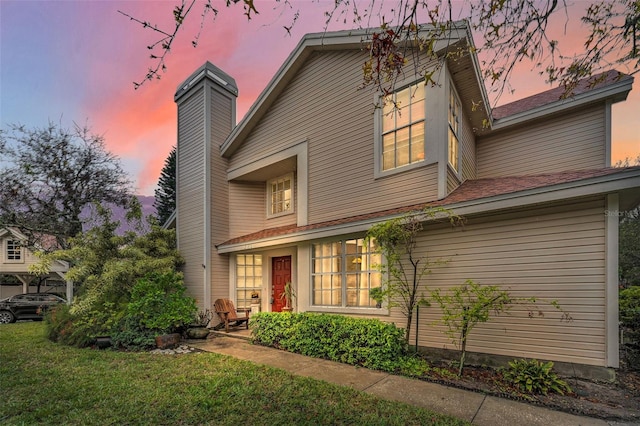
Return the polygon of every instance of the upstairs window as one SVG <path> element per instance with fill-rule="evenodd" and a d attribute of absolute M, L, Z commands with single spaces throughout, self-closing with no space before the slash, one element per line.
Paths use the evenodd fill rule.
<path fill-rule="evenodd" d="M 6 240 L 6 254 L 5 252 L 7 262 L 17 263 L 23 261 L 22 252 L 22 248 L 19 241 L 15 240 Z"/>
<path fill-rule="evenodd" d="M 269 217 L 273 217 L 291 213 L 293 213 L 293 205 L 294 199 L 293 195 L 294 189 L 293 175 L 292 173 L 269 181 L 267 185 L 268 187 L 268 204 L 267 209 Z"/>
<path fill-rule="evenodd" d="M 459 172 L 459 134 L 460 112 L 460 104 L 452 87 L 450 87 L 449 96 L 448 128 L 448 164 L 457 172 Z"/>
<path fill-rule="evenodd" d="M 424 80 L 396 92 L 386 97 L 382 114 L 382 149 L 381 170 L 386 171 L 423 161 L 425 157 L 425 91 Z"/>

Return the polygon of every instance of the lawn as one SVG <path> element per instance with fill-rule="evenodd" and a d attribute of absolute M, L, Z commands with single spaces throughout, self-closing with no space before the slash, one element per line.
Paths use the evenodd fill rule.
<path fill-rule="evenodd" d="M 247 362 L 216 354 L 203 352 L 173 356 L 71 348 L 50 342 L 44 336 L 45 324 L 34 322 L 0 325 L 0 423 L 5 424 L 135 425 L 142 424 L 199 425 L 204 424 L 227 425 L 249 424 L 253 425 L 314 424 L 465 425 L 463 421 L 404 404 L 386 401 L 352 389 L 292 375 L 284 371 Z"/>

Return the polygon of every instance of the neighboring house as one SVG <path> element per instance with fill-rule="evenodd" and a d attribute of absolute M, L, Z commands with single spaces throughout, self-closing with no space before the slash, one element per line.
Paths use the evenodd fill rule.
<path fill-rule="evenodd" d="M 419 240 L 419 251 L 450 262 L 434 268 L 427 285 L 444 289 L 472 279 L 482 284 L 497 284 L 517 295 L 557 300 L 574 319 L 568 324 L 549 306 L 541 305 L 546 317 L 531 319 L 525 307 L 475 328 L 467 349 L 482 354 L 535 358 L 600 367 L 618 367 L 618 316 L 617 255 L 618 213 L 640 203 L 640 168 L 611 169 L 611 104 L 625 100 L 634 79 L 612 71 L 600 84 L 579 86 L 571 99 L 559 99 L 563 91 L 551 90 L 490 111 L 476 56 L 472 54 L 445 63 L 436 86 L 425 86 L 408 64 L 406 78 L 396 84 L 401 113 L 373 107 L 380 97 L 362 88 L 362 65 L 368 56 L 362 45 L 366 30 L 305 35 L 240 123 L 235 125 L 237 88 L 234 79 L 207 61 L 178 87 L 177 200 L 176 228 L 179 248 L 186 261 L 183 271 L 187 287 L 201 307 L 210 307 L 216 298 L 231 298 L 238 307 L 249 306 L 251 293 L 260 293 L 262 311 L 280 311 L 283 285 L 291 280 L 297 295 L 294 306 L 298 311 L 326 312 L 379 318 L 403 326 L 406 321 L 398 309 L 377 308 L 369 296 L 370 288 L 380 285 L 381 277 L 373 265 L 379 260 L 362 239 L 370 225 L 428 205 L 444 206 L 467 218 L 464 228 L 428 225 Z M 434 306 L 420 311 L 418 343 L 425 348 L 456 348 L 435 324 L 439 314 Z M 468 28 L 461 24 L 443 44 L 467 49 L 473 44 Z"/>
<path fill-rule="evenodd" d="M 38 292 L 36 286 L 39 279 L 44 278 L 41 286 L 40 291 L 45 292 L 53 291 L 57 293 L 61 292 L 66 294 L 69 301 L 71 286 L 66 282 L 65 275 L 69 268 L 68 263 L 61 261 L 56 261 L 51 265 L 49 274 L 45 277 L 37 277 L 29 272 L 29 266 L 38 263 L 39 259 L 35 256 L 33 252 L 23 245 L 28 238 L 16 228 L 8 228 L 0 228 L 0 250 L 2 251 L 0 259 L 0 275 L 7 275 L 16 277 L 21 284 L 20 286 L 0 285 L 0 298 L 5 298 L 18 294 Z"/>

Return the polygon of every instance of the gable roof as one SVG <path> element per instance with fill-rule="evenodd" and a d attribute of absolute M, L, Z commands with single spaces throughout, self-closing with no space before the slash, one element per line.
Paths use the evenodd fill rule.
<path fill-rule="evenodd" d="M 560 109 L 579 106 L 609 98 L 616 102 L 625 100 L 632 86 L 634 78 L 615 70 L 612 70 L 582 79 L 578 83 L 568 96 L 565 96 L 565 88 L 561 86 L 500 106 L 492 108 L 493 128 L 498 128 L 505 123 L 509 125 L 556 112 Z"/>
<path fill-rule="evenodd" d="M 552 173 L 547 174 L 467 180 L 445 198 L 433 202 L 416 204 L 304 226 L 289 225 L 275 228 L 266 229 L 229 240 L 217 246 L 222 251 L 233 251 L 225 248 L 240 245 L 246 245 L 257 241 L 282 237 L 289 235 L 301 234 L 334 227 L 363 223 L 368 227 L 371 223 L 430 207 L 445 207 L 453 209 L 478 202 L 489 202 L 503 196 L 518 197 L 523 197 L 537 191 L 548 191 L 561 189 L 587 187 L 600 181 L 604 182 L 632 178 L 635 186 L 640 186 L 640 167 L 610 168 Z"/>
<path fill-rule="evenodd" d="M 373 33 L 383 31 L 379 28 L 369 28 L 358 30 L 349 30 L 306 34 L 284 62 L 248 111 L 243 119 L 234 128 L 220 147 L 222 157 L 229 157 L 235 152 L 280 94 L 303 66 L 312 53 L 318 51 L 347 50 L 362 50 L 363 46 L 371 37 Z M 465 87 L 469 87 L 470 93 L 466 94 L 471 99 L 481 99 L 482 106 L 488 106 L 484 85 L 480 76 L 476 55 L 463 55 L 462 57 L 448 62 L 454 70 L 453 74 L 454 79 L 466 82 Z M 468 24 L 464 21 L 457 21 L 452 23 L 451 29 L 447 38 L 440 39 L 433 50 L 438 51 L 455 47 L 460 43 L 464 44 L 470 51 L 474 50 L 473 41 Z M 471 114 L 475 117 L 473 127 L 481 126 L 482 120 L 488 116 L 488 107 L 479 108 L 477 114 Z M 427 33 L 434 28 L 430 25 L 421 25 L 420 32 Z"/>

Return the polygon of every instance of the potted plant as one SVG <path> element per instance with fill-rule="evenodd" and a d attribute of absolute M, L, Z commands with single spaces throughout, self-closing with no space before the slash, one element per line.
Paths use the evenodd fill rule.
<path fill-rule="evenodd" d="M 375 287 L 370 289 L 370 298 L 376 302 L 376 308 L 381 308 L 384 297 L 384 293 L 381 287 Z"/>
<path fill-rule="evenodd" d="M 208 309 L 200 310 L 196 313 L 194 321 L 187 329 L 186 332 L 187 337 L 191 339 L 205 339 L 209 335 L 210 331 L 207 327 L 212 318 L 212 312 Z"/>
<path fill-rule="evenodd" d="M 293 310 L 292 303 L 293 305 L 293 300 L 296 296 L 293 287 L 292 283 L 289 281 L 285 283 L 283 294 L 282 292 L 281 297 L 284 300 L 285 306 L 281 309 L 285 312 L 292 312 Z"/>

